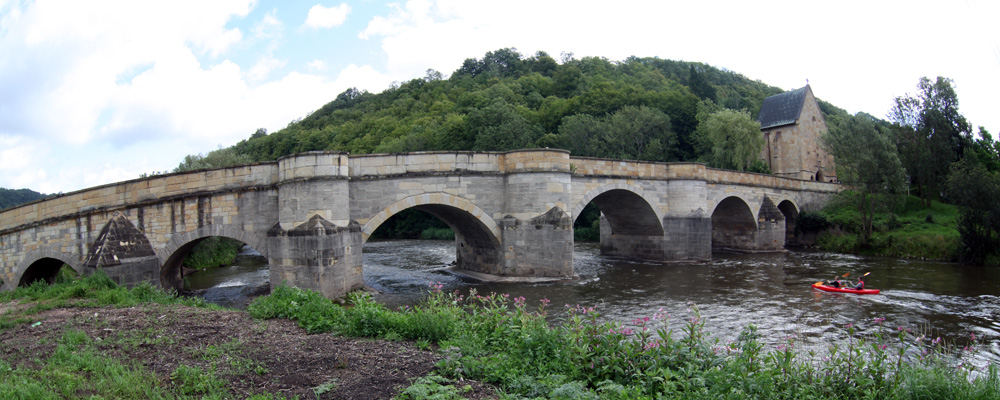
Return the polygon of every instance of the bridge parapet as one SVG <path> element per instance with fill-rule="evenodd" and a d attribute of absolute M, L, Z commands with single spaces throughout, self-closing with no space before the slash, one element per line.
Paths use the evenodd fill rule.
<path fill-rule="evenodd" d="M 171 200 L 201 195 L 208 195 L 246 190 L 254 190 L 271 187 L 278 181 L 277 163 L 260 163 L 234 167 L 161 175 L 91 188 L 47 198 L 4 210 L 0 214 L 0 233 L 13 229 L 41 224 L 50 221 L 66 218 L 71 218 L 89 213 L 114 211 L 133 207 L 160 203 Z"/>
<path fill-rule="evenodd" d="M 350 176 L 357 179 L 382 178 L 393 176 L 419 174 L 494 173 L 498 174 L 515 172 L 536 171 L 569 172 L 569 153 L 564 150 L 516 150 L 507 152 L 421 152 L 413 153 L 356 155 L 350 157 Z"/>
<path fill-rule="evenodd" d="M 350 175 L 348 153 L 315 151 L 297 154 L 279 158 L 278 163 L 278 181 L 282 183 L 293 181 L 305 180 L 317 178 L 340 177 L 346 177 Z"/>
<path fill-rule="evenodd" d="M 841 186 L 837 184 L 818 181 L 814 181 L 802 180 L 765 174 L 718 169 L 712 168 L 706 168 L 703 179 L 710 183 L 731 184 L 779 189 L 835 193 L 841 191 Z"/>
<path fill-rule="evenodd" d="M 706 168 L 704 164 L 698 163 L 670 163 L 643 161 L 631 161 L 582 157 L 574 157 L 570 160 L 574 174 L 588 176 L 599 176 L 644 179 L 696 179 L 700 180 L 704 178 Z"/>

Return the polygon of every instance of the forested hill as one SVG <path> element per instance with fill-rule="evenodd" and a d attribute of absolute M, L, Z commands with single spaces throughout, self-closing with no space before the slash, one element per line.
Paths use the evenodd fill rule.
<path fill-rule="evenodd" d="M 276 159 L 284 155 L 313 150 L 345 151 L 354 154 L 445 150 L 501 151 L 521 148 L 544 147 L 569 149 L 573 155 L 659 161 L 709 161 L 712 143 L 698 128 L 707 115 L 724 109 L 741 110 L 751 119 L 755 119 L 764 98 L 783 91 L 733 72 L 698 63 L 633 57 L 620 62 L 591 57 L 579 59 L 565 57 L 560 63 L 542 51 L 526 58 L 513 49 L 502 49 L 466 61 L 446 79 L 440 72 L 428 70 L 426 76 L 396 85 L 378 94 L 349 89 L 312 114 L 270 135 L 263 128 L 236 145 L 207 154 L 187 157 L 176 171 L 215 167 Z M 847 112 L 819 101 L 828 121 Z"/>
<path fill-rule="evenodd" d="M 16 190 L 12 189 L 0 188 L 0 210 L 36 200 L 46 197 L 47 195 L 27 189 L 18 189 Z"/>

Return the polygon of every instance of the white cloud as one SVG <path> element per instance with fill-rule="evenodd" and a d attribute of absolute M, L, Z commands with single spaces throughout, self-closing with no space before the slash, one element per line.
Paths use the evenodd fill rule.
<path fill-rule="evenodd" d="M 327 66 L 325 62 L 321 60 L 313 60 L 307 64 L 308 69 L 312 71 L 322 72 L 327 70 Z"/>
<path fill-rule="evenodd" d="M 273 70 L 282 68 L 288 63 L 270 56 L 263 56 L 246 74 L 247 79 L 251 82 L 259 82 L 265 80 Z"/>
<path fill-rule="evenodd" d="M 334 7 L 325 7 L 321 5 L 316 5 L 309 9 L 305 25 L 309 28 L 330 28 L 342 25 L 351 11 L 351 7 L 345 3 Z"/>

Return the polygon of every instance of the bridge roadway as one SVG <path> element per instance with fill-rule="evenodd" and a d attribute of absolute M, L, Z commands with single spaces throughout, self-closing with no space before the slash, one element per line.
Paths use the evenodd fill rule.
<path fill-rule="evenodd" d="M 506 152 L 430 152 L 381 155 L 352 155 L 336 152 L 311 152 L 288 156 L 273 162 L 156 176 L 86 189 L 0 211 L 0 288 L 7 290 L 42 279 L 51 281 L 64 263 L 83 275 L 101 268 L 113 279 L 126 286 L 146 281 L 165 287 L 181 287 L 181 262 L 195 244 L 210 236 L 228 237 L 248 244 L 269 259 L 271 286 L 284 282 L 335 297 L 362 286 L 362 247 L 374 230 L 396 213 L 413 207 L 439 217 L 456 232 L 457 269 L 479 276 L 561 279 L 573 276 L 573 221 L 590 201 L 601 209 L 601 251 L 607 255 L 662 262 L 709 261 L 713 250 L 782 251 L 800 210 L 817 210 L 839 185 L 714 169 L 698 163 L 659 163 L 572 157 L 564 150 L 535 149 Z"/>

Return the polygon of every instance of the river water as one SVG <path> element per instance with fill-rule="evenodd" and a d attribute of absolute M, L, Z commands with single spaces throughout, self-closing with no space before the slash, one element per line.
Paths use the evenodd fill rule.
<path fill-rule="evenodd" d="M 492 284 L 473 281 L 448 273 L 444 269 L 455 260 L 454 241 L 396 240 L 365 243 L 364 250 L 364 283 L 379 292 L 375 299 L 392 307 L 418 303 L 431 282 L 440 282 L 446 291 L 508 293 L 513 297 L 524 296 L 531 305 L 544 298 L 550 300 L 549 313 L 557 321 L 566 305 L 594 306 L 604 317 L 628 324 L 636 318 L 651 317 L 661 309 L 670 316 L 670 327 L 679 332 L 691 316 L 690 305 L 696 305 L 705 321 L 705 331 L 723 342 L 732 341 L 748 323 L 758 327 L 764 342 L 775 346 L 791 335 L 805 348 L 819 350 L 848 339 L 848 324 L 861 333 L 876 330 L 875 318 L 885 318 L 882 329 L 907 329 L 930 340 L 939 336 L 958 347 L 970 346 L 974 334 L 976 349 L 971 361 L 980 365 L 1000 362 L 1000 268 L 967 266 L 949 263 L 870 257 L 810 251 L 757 254 L 713 254 L 713 261 L 702 263 L 665 264 L 627 261 L 600 256 L 598 244 L 577 243 L 573 257 L 578 280 L 540 284 Z M 253 261 L 252 250 L 241 256 L 236 265 L 206 275 L 207 279 L 188 280 L 206 299 L 232 307 L 245 307 L 246 295 L 267 282 L 266 261 Z M 821 292 L 809 288 L 812 283 L 848 273 L 854 278 L 867 272 L 866 287 L 882 289 L 879 295 L 858 295 Z"/>

